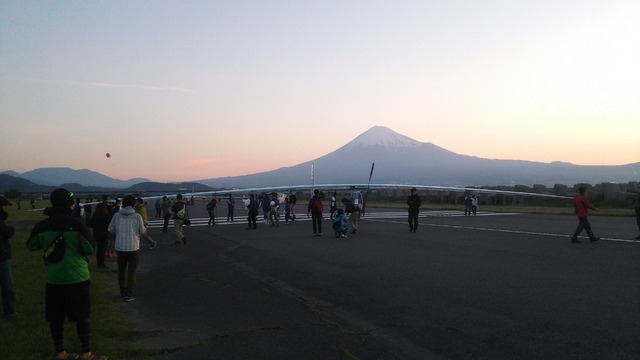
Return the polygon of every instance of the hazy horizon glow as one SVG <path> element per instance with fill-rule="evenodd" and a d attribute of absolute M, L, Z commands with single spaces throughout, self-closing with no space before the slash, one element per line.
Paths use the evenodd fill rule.
<path fill-rule="evenodd" d="M 92 170 L 120 180 L 142 177 L 158 181 L 186 181 L 249 174 L 303 163 L 333 151 L 375 125 L 384 126 L 421 142 L 429 142 L 460 154 L 499 159 L 515 159 L 546 162 L 560 161 L 583 165 L 619 165 L 640 162 L 640 2 L 631 0 L 591 1 L 488 2 L 483 1 L 335 1 L 301 2 L 219 1 L 53 2 L 5 1 L 0 4 L 0 170 L 23 172 L 42 167 L 67 167 Z"/>

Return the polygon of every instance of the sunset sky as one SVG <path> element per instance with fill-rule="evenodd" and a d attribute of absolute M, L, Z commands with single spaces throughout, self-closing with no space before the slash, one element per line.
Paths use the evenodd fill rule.
<path fill-rule="evenodd" d="M 117 179 L 144 177 L 157 181 L 185 181 L 247 174 L 295 165 L 332 152 L 375 125 L 384 126 L 418 141 L 432 143 L 457 153 L 487 158 L 569 162 L 584 165 L 617 165 L 640 162 L 640 0 L 581 1 L 326 1 L 3 1 L 0 9 L 0 170 L 23 172 L 42 167 L 67 167 L 93 170 Z"/>

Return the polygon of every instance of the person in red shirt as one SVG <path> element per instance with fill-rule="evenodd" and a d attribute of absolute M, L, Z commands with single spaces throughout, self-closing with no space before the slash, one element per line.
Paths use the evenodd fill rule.
<path fill-rule="evenodd" d="M 595 236 L 591 228 L 590 224 L 588 220 L 588 209 L 594 210 L 598 210 L 588 199 L 586 195 L 586 186 L 579 186 L 579 194 L 575 197 L 575 201 L 574 205 L 579 221 L 578 227 L 576 229 L 571 239 L 571 243 L 580 243 L 581 241 L 577 239 L 578 235 L 584 230 L 586 231 L 590 241 L 591 242 L 597 241 L 601 239 Z"/>

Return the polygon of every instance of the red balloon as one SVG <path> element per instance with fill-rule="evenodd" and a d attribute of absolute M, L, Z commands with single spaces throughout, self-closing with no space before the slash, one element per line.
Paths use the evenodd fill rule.
<path fill-rule="evenodd" d="M 111 156 L 111 154 L 110 153 L 106 153 L 105 157 L 106 156 L 108 158 L 112 157 Z"/>

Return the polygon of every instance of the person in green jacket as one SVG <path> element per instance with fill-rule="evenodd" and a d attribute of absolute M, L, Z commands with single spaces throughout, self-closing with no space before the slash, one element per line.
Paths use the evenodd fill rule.
<path fill-rule="evenodd" d="M 91 347 L 90 300 L 90 275 L 87 256 L 91 255 L 94 250 L 92 237 L 85 223 L 80 219 L 72 216 L 72 207 L 75 203 L 73 193 L 61 188 L 53 191 L 50 196 L 51 207 L 45 208 L 44 213 L 48 218 L 37 223 L 32 230 L 27 241 L 27 248 L 32 251 L 43 250 L 47 254 L 52 251 L 54 242 L 59 238 L 63 238 L 64 248 L 61 258 L 57 260 L 45 260 L 45 280 L 46 284 L 45 307 L 45 319 L 49 322 L 57 359 L 77 359 L 81 356 L 66 352 L 64 344 L 64 320 L 68 317 L 69 321 L 75 322 L 82 349 L 82 359 L 107 360 L 106 356 L 98 356 L 93 353 Z"/>

